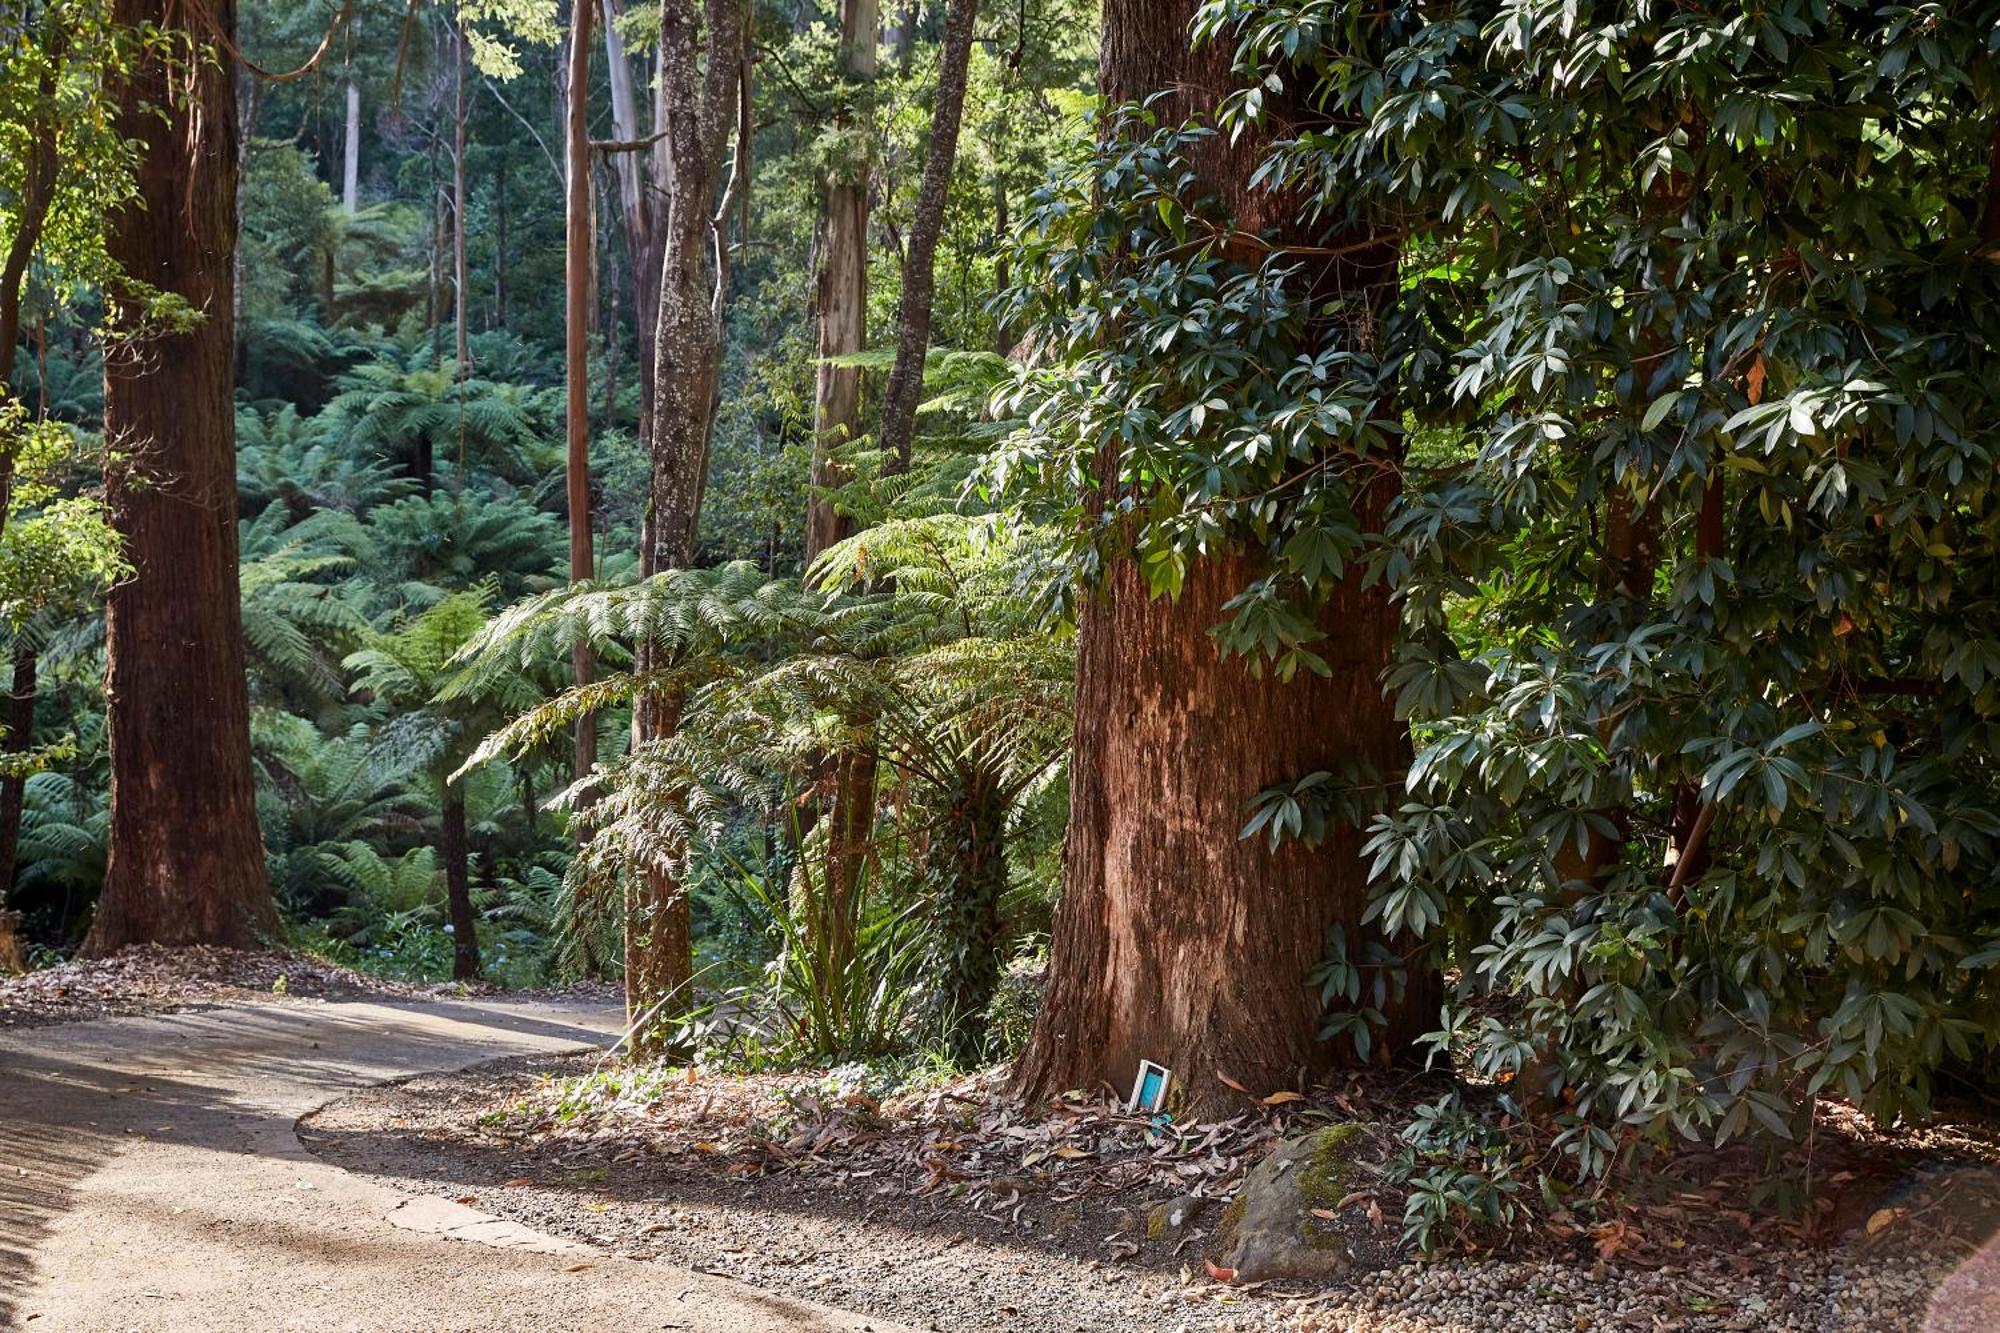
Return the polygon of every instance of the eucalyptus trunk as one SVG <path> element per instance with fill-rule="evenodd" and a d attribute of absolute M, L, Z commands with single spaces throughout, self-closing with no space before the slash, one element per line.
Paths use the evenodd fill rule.
<path fill-rule="evenodd" d="M 106 498 L 133 572 L 111 591 L 106 612 L 106 691 L 111 771 L 109 852 L 104 886 L 83 951 L 96 956 L 144 942 L 258 947 L 280 936 L 255 811 L 238 573 L 233 375 L 235 210 L 238 124 L 229 61 L 184 56 L 211 43 L 207 26 L 189 30 L 190 10 L 174 0 L 114 0 L 113 21 L 126 32 L 161 31 L 173 40 L 145 43 L 115 87 L 118 132 L 140 146 L 135 167 L 137 199 L 108 220 L 106 250 L 120 271 L 153 291 L 180 297 L 201 319 L 184 329 L 152 329 L 134 348 L 108 357 L 105 367 Z M 112 289 L 110 320 L 121 329 L 145 326 L 148 295 Z M 234 0 L 208 0 L 207 16 L 224 34 L 234 29 Z"/>
<path fill-rule="evenodd" d="M 832 359 L 854 356 L 865 348 L 870 180 L 865 154 L 844 150 L 828 174 L 815 289 L 817 358 L 814 406 L 814 446 L 806 537 L 807 561 L 852 533 L 852 519 L 840 513 L 827 492 L 843 484 L 847 474 L 832 455 L 861 434 L 861 369 L 829 363 Z M 877 73 L 878 0 L 840 0 L 842 73 L 858 85 L 865 85 Z M 857 136 L 853 111 L 844 108 L 835 125 L 841 141 L 849 146 Z"/>
<path fill-rule="evenodd" d="M 471 371 L 469 340 L 466 212 L 467 196 L 466 165 L 468 114 L 467 85 L 468 45 L 463 32 L 453 31 L 455 93 L 452 165 L 451 232 L 454 304 L 456 377 L 463 381 Z M 462 455 L 463 439 L 461 428 L 460 444 Z"/>
<path fill-rule="evenodd" d="M 361 93 L 357 81 L 351 78 L 346 85 L 346 103 L 345 132 L 343 144 L 342 206 L 345 213 L 351 217 L 358 212 L 360 148 L 360 137 L 362 128 Z"/>
<path fill-rule="evenodd" d="M 885 395 L 880 443 L 896 471 L 908 469 L 933 319 L 936 251 L 942 228 L 956 156 L 978 0 L 953 0 L 948 15 L 929 146 L 908 242 L 899 301 L 896 357 Z"/>
<path fill-rule="evenodd" d="M 572 583 L 590 580 L 594 571 L 594 542 L 590 480 L 590 448 L 588 358 L 594 230 L 588 134 L 588 95 L 594 0 L 576 0 L 570 46 L 566 114 L 566 245 L 565 268 L 566 431 L 566 484 L 569 525 L 569 576 Z M 597 759 L 597 720 L 594 712 L 578 719 L 574 735 L 573 775 L 578 782 L 589 776 Z M 578 639 L 572 650 L 573 684 L 588 685 L 594 674 L 594 657 L 587 639 Z"/>
<path fill-rule="evenodd" d="M 641 117 L 637 78 L 616 26 L 620 10 L 618 0 L 603 0 L 602 22 L 615 143 L 608 153 L 617 187 L 618 214 L 631 273 L 640 389 L 637 428 L 641 448 L 651 450 L 655 403 L 654 384 L 660 296 L 666 236 L 663 202 L 672 195 L 671 140 L 667 137 L 664 92 L 656 88 L 649 119 Z"/>

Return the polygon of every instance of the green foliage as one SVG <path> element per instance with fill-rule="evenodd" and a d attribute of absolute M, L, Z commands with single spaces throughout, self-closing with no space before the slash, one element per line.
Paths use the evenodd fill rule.
<path fill-rule="evenodd" d="M 1999 698 L 1990 629 L 2000 569 L 1992 426 L 2000 408 L 1988 161 L 1999 33 L 1984 10 L 1791 0 L 1755 8 L 1517 2 L 1384 10 L 1315 0 L 1215 0 L 1195 29 L 1235 50 L 1237 86 L 1201 124 L 1168 126 L 1146 107 L 1120 110 L 1093 163 L 1043 195 L 1030 215 L 1010 317 L 1034 325 L 1040 357 L 999 400 L 1028 424 L 991 462 L 989 477 L 1073 534 L 1067 568 L 1087 582 L 1114 551 L 1134 551 L 1155 594 L 1173 595 L 1191 562 L 1236 547 L 1264 557 L 1215 635 L 1277 675 L 1330 668 L 1316 612 L 1352 570 L 1388 583 L 1404 607 L 1405 645 L 1388 682 L 1420 745 L 1368 844 L 1378 891 L 1367 918 L 1400 956 L 1463 969 L 1445 1034 L 1475 1077 L 1504 1082 L 1579 1176 L 1608 1172 L 1613 1132 L 1645 1141 L 1800 1133 L 1816 1095 L 1839 1095 L 1885 1121 L 1924 1113 L 1938 1070 L 1985 1065 L 2000 1037 L 1993 755 Z M 1200 193 L 1194 163 L 1223 134 L 1261 145 L 1254 209 L 1288 208 L 1283 240 Z M 1310 837 L 1360 814 L 1321 799 L 1352 784 L 1305 774 L 1254 800 L 1248 833 Z M 1318 975 L 1343 1036 L 1366 1032 L 1367 979 L 1343 949 Z M 1449 1207 L 1505 1221 L 1490 1177 L 1443 1180 L 1413 1220 L 1427 1234 Z M 1329 253 L 1385 266 L 1369 300 L 1315 286 Z M 1388 473 L 1404 488 L 1392 513 L 1370 512 L 1370 478 Z"/>
<path fill-rule="evenodd" d="M 832 1063 L 881 1056 L 904 1048 L 922 992 L 919 982 L 928 949 L 919 909 L 883 893 L 876 871 L 865 867 L 850 894 L 829 894 L 812 881 L 813 861 L 807 857 L 793 872 L 802 879 L 756 872 L 739 864 L 733 887 L 751 909 L 769 923 L 769 962 L 763 965 L 761 981 L 743 987 L 722 1008 L 758 1016 L 768 1024 L 764 1048 L 783 1048 L 792 1059 Z"/>

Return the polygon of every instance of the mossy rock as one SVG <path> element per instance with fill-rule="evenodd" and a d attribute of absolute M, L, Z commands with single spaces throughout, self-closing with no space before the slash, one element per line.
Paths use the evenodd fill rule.
<path fill-rule="evenodd" d="M 1220 1220 L 1209 1257 L 1218 1267 L 1234 1270 L 1238 1281 L 1326 1281 L 1346 1270 L 1351 1259 L 1345 1238 L 1333 1222 L 1314 1216 L 1313 1209 L 1332 1210 L 1348 1192 L 1354 1155 L 1365 1137 L 1366 1125 L 1348 1122 L 1288 1140 L 1249 1173 Z"/>

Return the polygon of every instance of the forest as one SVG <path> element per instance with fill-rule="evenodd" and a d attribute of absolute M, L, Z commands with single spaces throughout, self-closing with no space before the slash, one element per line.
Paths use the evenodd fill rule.
<path fill-rule="evenodd" d="M 312 978 L 398 1003 L 608 1003 L 615 1060 L 540 1066 L 476 1122 L 631 1140 L 757 1182 L 801 1165 L 907 1139 L 908 1194 L 970 1200 L 1020 1232 L 1020 1199 L 1103 1193 L 1070 1222 L 1219 1321 L 1263 1286 L 1409 1271 L 1427 1316 L 1288 1313 L 1285 1329 L 1572 1327 L 1427 1282 L 1454 1255 L 1669 1267 L 1780 1232 L 1826 1272 L 1772 1327 L 1943 1330 L 2000 1321 L 2000 1080 L 2000 5 L 1962 0 L 652 0 L 0 0 L 0 970 L 0 997 L 99 995 L 105 1020 L 154 1009 L 103 967 L 221 967 L 282 1014 Z M 1663 1287 L 1573 1326 L 1729 1328 L 1767 1308 L 1746 1269 L 1728 1299 Z M 1087 1316 L 956 1314 L 832 1285 L 844 1304 L 933 1328 L 1098 1328 Z M 1916 1285 L 1852 1298 L 1835 1251 Z M 719 1095 L 761 1127 L 740 1142 L 706 1128 Z"/>

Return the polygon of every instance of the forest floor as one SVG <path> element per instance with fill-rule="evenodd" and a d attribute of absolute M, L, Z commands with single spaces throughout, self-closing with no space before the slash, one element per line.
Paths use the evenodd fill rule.
<path fill-rule="evenodd" d="M 248 1000 L 269 1001 L 417 997 L 432 990 L 373 977 L 314 958 L 278 952 L 253 952 L 202 946 L 174 949 L 141 945 L 104 959 L 72 961 L 0 979 L 0 1029 L 42 1026 L 101 1018 L 177 1012 Z"/>
<path fill-rule="evenodd" d="M 622 1023 L 622 1009 L 597 999 L 419 998 L 278 999 L 267 992 L 262 999 L 0 1032 L 0 1328 L 96 1333 L 172 1329 L 177 1333 L 389 1333 L 540 1333 L 571 1328 L 670 1329 L 704 1333 L 903 1333 L 893 1326 L 660 1264 L 631 1263 L 450 1200 L 413 1196 L 322 1162 L 301 1147 L 296 1121 L 335 1097 L 413 1074 L 435 1074 L 504 1055 L 551 1055 L 603 1045 Z"/>
<path fill-rule="evenodd" d="M 1359 1083 L 1189 1130 L 1167 1142 L 1110 1105 L 1067 1102 L 1037 1118 L 1002 1097 L 992 1075 L 878 1098 L 860 1071 L 829 1076 L 623 1071 L 597 1056 L 530 1056 L 372 1090 L 328 1107 L 300 1130 L 312 1152 L 400 1189 L 452 1198 L 623 1257 L 663 1261 L 943 1332 L 1098 1333 L 1129 1329 L 1279 1329 L 1299 1333 L 1485 1333 L 1489 1330 L 1765 1330 L 1804 1333 L 1990 1333 L 2000 1326 L 2000 1247 L 1986 1242 L 2000 1211 L 1995 1139 L 1983 1131 L 1946 1128 L 1890 1140 L 1833 1115 L 1814 1146 L 1819 1202 L 1804 1221 L 1783 1223 L 1749 1199 L 1755 1163 L 1741 1152 L 1693 1152 L 1591 1222 L 1530 1208 L 1512 1233 L 1431 1263 L 1414 1262 L 1396 1241 L 1402 1203 L 1385 1184 L 1343 1199 L 1339 1217 L 1356 1259 L 1346 1279 L 1324 1287 L 1216 1282 L 1203 1265 L 1204 1239 L 1243 1172 L 1285 1135 L 1382 1108 Z M 1149 1210 L 1175 1196 L 1215 1199 L 1187 1229 L 1150 1237 Z"/>

